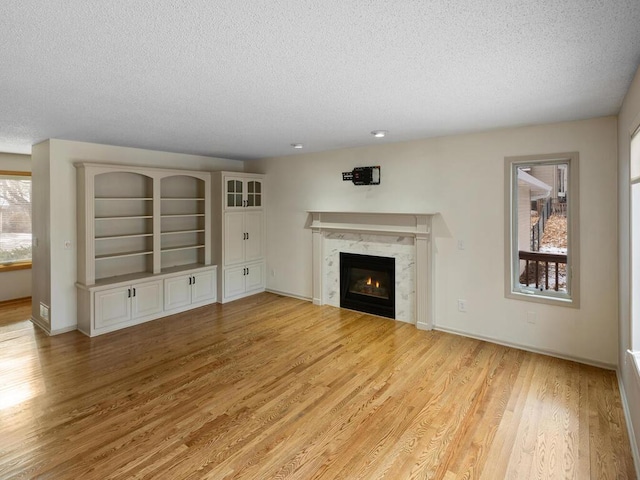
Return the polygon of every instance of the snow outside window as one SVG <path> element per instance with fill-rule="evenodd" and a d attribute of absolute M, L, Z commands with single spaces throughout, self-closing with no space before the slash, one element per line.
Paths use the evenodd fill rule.
<path fill-rule="evenodd" d="M 510 298 L 576 307 L 579 303 L 578 246 L 577 228 L 578 208 L 578 153 L 565 153 L 550 155 L 510 157 L 505 159 L 505 280 L 505 295 Z"/>
<path fill-rule="evenodd" d="M 21 268 L 28 268 L 31 264 L 32 251 L 31 214 L 31 176 L 29 172 L 12 172 L 0 171 L 0 271 Z"/>

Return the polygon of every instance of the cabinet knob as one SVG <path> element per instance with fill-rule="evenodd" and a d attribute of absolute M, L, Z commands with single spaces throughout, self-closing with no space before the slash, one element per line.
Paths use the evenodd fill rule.
<path fill-rule="evenodd" d="M 136 295 L 136 290 L 137 289 L 133 288 L 133 297 L 137 296 Z"/>

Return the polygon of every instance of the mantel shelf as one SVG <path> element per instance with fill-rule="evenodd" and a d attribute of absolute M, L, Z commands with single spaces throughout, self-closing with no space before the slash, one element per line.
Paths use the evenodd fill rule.
<path fill-rule="evenodd" d="M 312 229 L 339 231 L 352 232 L 377 233 L 407 235 L 415 235 L 417 232 L 415 228 L 407 227 L 406 228 L 400 227 L 390 227 L 377 225 L 353 224 L 322 223 L 321 225 L 312 225 Z"/>
<path fill-rule="evenodd" d="M 308 213 L 315 214 L 315 213 L 322 214 L 334 214 L 347 215 L 360 216 L 364 215 L 389 216 L 433 216 L 438 214 L 438 212 L 386 212 L 364 211 L 341 211 L 319 210 L 307 210 Z"/>
<path fill-rule="evenodd" d="M 322 211 L 308 211 L 312 217 L 311 229 L 318 231 L 337 231 L 387 234 L 388 235 L 421 236 L 430 234 L 431 219 L 436 213 L 412 213 L 372 212 Z"/>

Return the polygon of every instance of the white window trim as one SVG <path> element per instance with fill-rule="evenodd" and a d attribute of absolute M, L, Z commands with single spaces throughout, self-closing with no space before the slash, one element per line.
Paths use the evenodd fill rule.
<path fill-rule="evenodd" d="M 0 264 L 0 273 L 18 270 L 28 269 L 32 269 L 32 259 L 28 261 L 20 261 L 12 263 L 4 264 Z M 0 175 L 3 175 L 19 177 L 32 177 L 32 173 L 25 171 L 16 171 L 0 170 Z"/>
<path fill-rule="evenodd" d="M 630 131 L 629 148 L 629 188 L 628 192 L 629 198 L 629 289 L 629 336 L 631 349 L 627 350 L 628 354 L 632 356 L 634 363 L 636 372 L 640 382 L 640 324 L 636 310 L 639 307 L 635 304 L 640 302 L 640 299 L 634 301 L 634 295 L 638 289 L 634 284 L 640 282 L 640 278 L 635 278 L 634 271 L 634 244 L 633 246 L 634 238 L 634 185 L 640 184 L 640 175 L 632 176 L 634 147 L 639 147 L 634 142 L 640 142 L 640 124 L 637 124 L 635 128 Z M 640 115 L 638 120 L 640 123 Z"/>
<path fill-rule="evenodd" d="M 505 189 L 505 215 L 504 222 L 505 246 L 504 285 L 506 298 L 538 303 L 576 308 L 580 307 L 579 236 L 579 156 L 578 152 L 506 157 L 504 173 Z M 518 249 L 514 247 L 515 240 L 514 233 L 514 217 L 517 213 L 517 208 L 514 209 L 514 200 L 517 190 L 513 188 L 514 174 L 515 167 L 521 165 L 558 163 L 558 161 L 569 162 L 568 205 L 567 217 L 569 221 L 567 263 L 567 284 L 568 290 L 567 294 L 546 291 L 542 292 L 532 289 L 518 289 L 514 288 L 517 279 L 514 267 L 518 258 Z"/>

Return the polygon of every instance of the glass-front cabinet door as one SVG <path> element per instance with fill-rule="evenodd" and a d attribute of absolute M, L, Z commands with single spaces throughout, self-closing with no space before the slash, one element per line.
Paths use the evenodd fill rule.
<path fill-rule="evenodd" d="M 244 208 L 263 208 L 263 196 L 262 180 L 250 179 L 235 177 L 225 177 L 225 209 Z"/>
<path fill-rule="evenodd" d="M 247 183 L 247 207 L 262 207 L 262 182 L 258 180 L 249 180 Z"/>
<path fill-rule="evenodd" d="M 227 179 L 226 184 L 226 207 L 229 208 L 239 207 L 240 208 L 244 207 L 244 181 L 240 179 Z"/>

